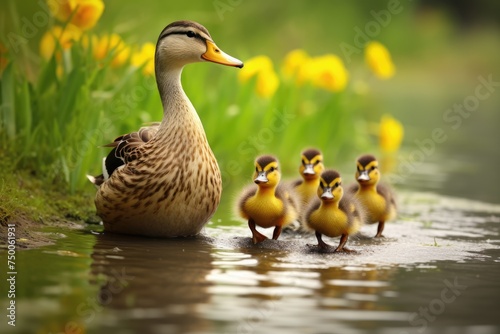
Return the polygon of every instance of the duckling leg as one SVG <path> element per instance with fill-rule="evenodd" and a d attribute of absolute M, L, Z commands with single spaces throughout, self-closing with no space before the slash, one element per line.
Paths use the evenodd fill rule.
<path fill-rule="evenodd" d="M 318 248 L 321 250 L 326 250 L 331 247 L 323 241 L 322 238 L 322 234 L 316 231 L 316 233 L 315 233 L 318 243 Z"/>
<path fill-rule="evenodd" d="M 384 221 L 380 221 L 378 225 L 377 234 L 375 236 L 376 238 L 381 237 L 383 237 L 382 234 L 383 231 L 385 226 L 385 222 Z"/>
<path fill-rule="evenodd" d="M 248 224 L 249 227 L 252 232 L 253 237 L 252 238 L 253 243 L 256 244 L 265 240 L 267 237 L 263 235 L 259 232 L 256 229 L 256 225 L 254 220 L 253 219 L 249 219 Z"/>
<path fill-rule="evenodd" d="M 276 226 L 273 232 L 273 240 L 277 240 L 278 239 L 280 235 L 282 230 L 282 226 Z"/>
<path fill-rule="evenodd" d="M 346 247 L 344 247 L 348 239 L 348 234 L 342 234 L 339 244 L 339 245 L 335 250 L 334 252 L 345 252 L 349 253 L 350 252 L 354 252 Z"/>

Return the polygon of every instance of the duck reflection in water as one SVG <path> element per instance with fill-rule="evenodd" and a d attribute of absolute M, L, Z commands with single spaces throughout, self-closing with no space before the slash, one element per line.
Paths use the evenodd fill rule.
<path fill-rule="evenodd" d="M 211 324 L 197 315 L 198 305 L 208 303 L 210 298 L 207 291 L 209 284 L 206 278 L 212 268 L 211 246 L 209 238 L 201 236 L 191 238 L 161 239 L 147 239 L 122 235 L 105 234 L 97 236 L 92 256 L 93 261 L 91 265 L 92 283 L 100 286 L 96 299 L 98 304 L 95 308 L 96 312 L 103 310 L 106 318 L 99 326 L 109 326 L 114 329 L 122 327 L 131 330 L 146 328 L 170 328 L 175 332 L 187 332 L 204 330 Z M 111 309 L 115 312 L 105 312 L 106 309 Z M 117 319 L 108 319 L 112 315 Z"/>

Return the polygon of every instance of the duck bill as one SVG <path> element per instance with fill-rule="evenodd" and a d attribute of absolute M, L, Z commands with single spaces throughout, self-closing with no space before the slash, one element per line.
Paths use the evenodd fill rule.
<path fill-rule="evenodd" d="M 307 164 L 306 163 L 305 168 L 303 172 L 304 175 L 313 175 L 317 174 L 315 172 L 312 164 Z"/>
<path fill-rule="evenodd" d="M 368 171 L 361 171 L 359 177 L 356 179 L 359 181 L 369 181 L 370 179 L 369 174 L 368 176 Z"/>
<path fill-rule="evenodd" d="M 258 184 L 263 183 L 267 183 L 269 181 L 267 177 L 265 172 L 259 172 L 257 177 L 254 180 L 255 183 Z"/>
<path fill-rule="evenodd" d="M 332 189 L 330 187 L 325 187 L 327 188 L 324 188 L 322 196 L 321 194 L 321 199 L 324 200 L 332 200 L 334 199 L 334 195 L 332 193 Z"/>
<path fill-rule="evenodd" d="M 207 50 L 201 57 L 205 60 L 224 65 L 228 66 L 232 66 L 240 68 L 244 67 L 243 66 L 243 62 L 227 54 L 220 50 L 214 42 L 206 40 Z"/>

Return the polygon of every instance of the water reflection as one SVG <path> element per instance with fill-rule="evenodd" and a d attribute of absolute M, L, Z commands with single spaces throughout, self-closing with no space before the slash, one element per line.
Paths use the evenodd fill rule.
<path fill-rule="evenodd" d="M 380 309 L 378 302 L 379 298 L 384 292 L 390 290 L 390 283 L 392 276 L 396 269 L 394 267 L 384 269 L 378 268 L 374 265 L 367 265 L 369 266 L 331 268 L 320 271 L 320 279 L 323 287 L 316 292 L 318 298 L 318 307 L 333 309 L 345 308 L 355 310 L 373 310 Z"/>
<path fill-rule="evenodd" d="M 400 219 L 387 227 L 386 239 L 354 238 L 349 241 L 356 254 L 321 254 L 311 251 L 307 244 L 315 244 L 315 236 L 285 234 L 278 240 L 267 240 L 257 245 L 252 244 L 246 226 L 208 226 L 201 237 L 186 239 L 157 239 L 110 235 L 95 235 L 80 231 L 70 231 L 53 246 L 18 253 L 23 272 L 27 274 L 29 268 L 38 274 L 35 279 L 23 274 L 18 287 L 27 294 L 19 298 L 19 332 L 84 333 L 118 332 L 123 333 L 286 333 L 370 333 L 376 328 L 383 332 L 415 332 L 421 327 L 413 327 L 408 317 L 439 298 L 445 280 L 454 281 L 455 277 L 467 288 L 456 302 L 428 326 L 452 326 L 459 319 L 463 325 L 491 324 L 498 320 L 494 313 L 498 296 L 498 280 L 500 241 L 498 237 L 500 206 L 425 194 L 403 194 Z M 363 234 L 372 235 L 371 226 L 367 226 Z M 0 323 L 0 332 L 5 332 L 4 325 Z"/>
<path fill-rule="evenodd" d="M 204 237 L 171 240 L 149 239 L 104 234 L 97 236 L 91 257 L 91 283 L 100 287 L 95 299 L 99 303 L 94 307 L 98 320 L 94 325 L 102 331 L 113 328 L 158 332 L 166 330 L 174 332 L 246 332 L 258 329 L 279 331 L 292 325 L 305 327 L 301 317 L 305 313 L 313 319 L 314 327 L 321 321 L 325 325 L 347 321 L 353 317 L 362 319 L 364 311 L 384 311 L 378 302 L 380 297 L 391 290 L 389 283 L 396 268 L 391 266 L 379 267 L 372 265 L 348 265 L 353 255 L 314 254 L 310 252 L 303 242 L 292 236 L 279 241 L 270 240 L 257 247 L 252 245 L 249 238 L 239 237 L 212 238 Z"/>
<path fill-rule="evenodd" d="M 138 331 L 146 328 L 158 330 L 168 329 L 174 332 L 191 332 L 204 330 L 209 324 L 197 316 L 198 305 L 208 303 L 210 299 L 208 292 L 209 284 L 206 277 L 212 269 L 211 247 L 209 239 L 203 237 L 169 240 L 149 239 L 107 234 L 97 236 L 97 241 L 93 249 L 91 269 L 93 284 L 99 284 L 100 288 L 97 298 L 104 311 L 99 328 L 125 328 Z"/>
<path fill-rule="evenodd" d="M 366 320 L 365 317 L 376 317 L 370 311 L 375 310 L 383 315 L 376 315 L 386 320 L 396 316 L 379 303 L 380 298 L 391 298 L 398 295 L 392 289 L 390 282 L 398 266 L 378 266 L 371 264 L 348 264 L 355 261 L 356 254 L 323 254 L 311 253 L 306 245 L 306 240 L 298 240 L 296 236 L 285 236 L 281 241 L 268 240 L 256 246 L 252 245 L 247 238 L 241 237 L 234 238 L 229 241 L 218 238 L 213 252 L 214 268 L 207 279 L 213 283 L 209 290 L 213 296 L 212 303 L 206 315 L 210 319 L 227 323 L 226 332 L 266 332 L 273 331 L 273 333 L 300 332 L 304 330 L 323 328 L 329 333 L 333 325 L 343 328 L 352 327 L 347 323 L 353 319 Z M 401 314 L 397 314 L 395 321 L 401 318 Z M 227 250 L 230 245 L 233 250 Z"/>

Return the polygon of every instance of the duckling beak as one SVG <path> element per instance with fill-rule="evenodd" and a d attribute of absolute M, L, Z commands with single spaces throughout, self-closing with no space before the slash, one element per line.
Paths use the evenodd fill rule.
<path fill-rule="evenodd" d="M 266 172 L 264 171 L 260 172 L 259 172 L 257 177 L 254 180 L 255 183 L 258 184 L 263 183 L 267 183 L 269 181 L 266 175 Z"/>
<path fill-rule="evenodd" d="M 332 193 L 332 189 L 331 187 L 327 187 L 323 189 L 323 194 L 321 195 L 321 199 L 324 200 L 330 200 L 334 199 L 334 195 Z"/>
<path fill-rule="evenodd" d="M 368 176 L 368 171 L 364 170 L 366 171 L 361 171 L 359 177 L 356 179 L 359 181 L 369 181 L 370 179 L 369 174 Z"/>
<path fill-rule="evenodd" d="M 304 169 L 303 174 L 308 175 L 313 175 L 317 174 L 315 172 L 312 164 L 306 164 Z"/>
<path fill-rule="evenodd" d="M 243 62 L 225 53 L 217 47 L 215 43 L 209 40 L 206 40 L 207 49 L 205 53 L 201 57 L 205 60 L 224 65 L 228 66 L 232 66 L 240 68 L 244 66 Z"/>

